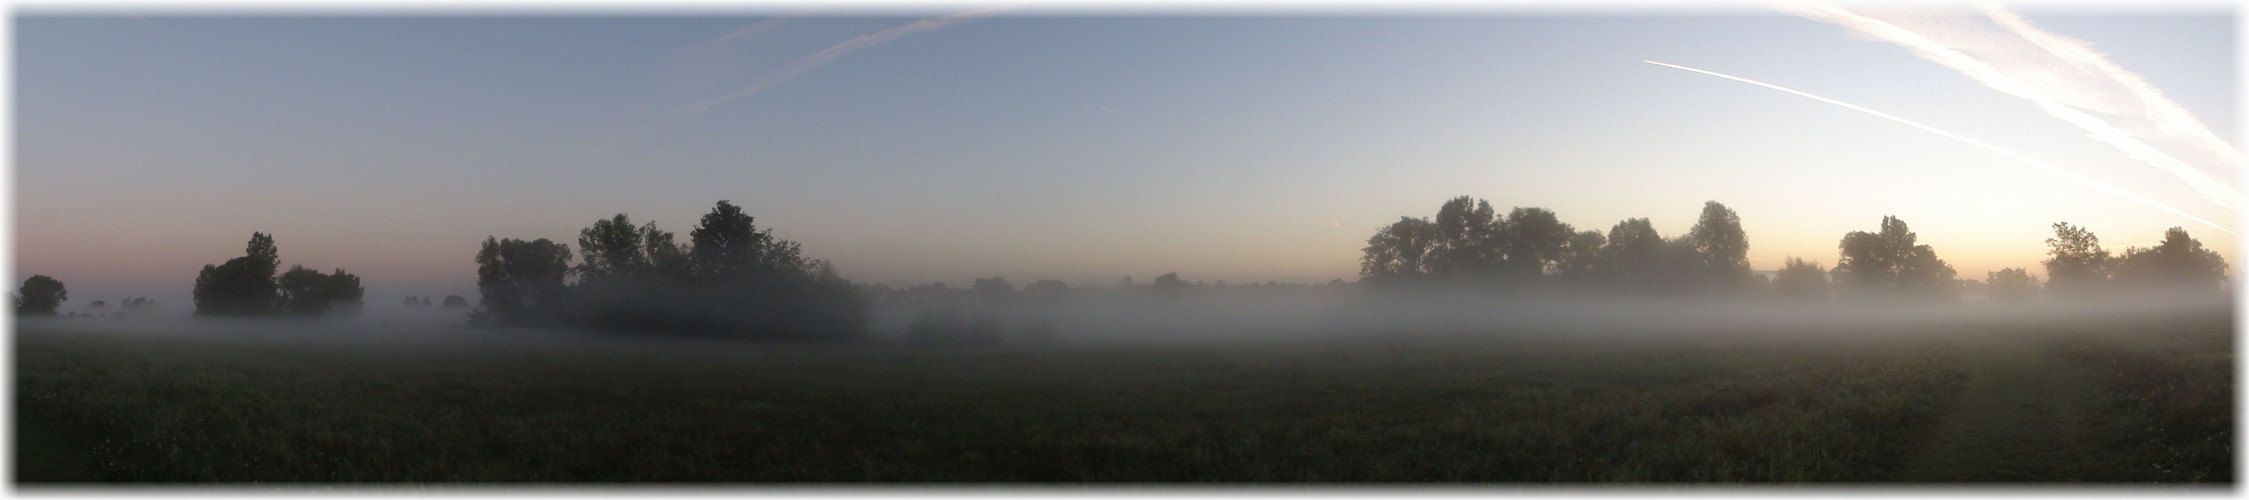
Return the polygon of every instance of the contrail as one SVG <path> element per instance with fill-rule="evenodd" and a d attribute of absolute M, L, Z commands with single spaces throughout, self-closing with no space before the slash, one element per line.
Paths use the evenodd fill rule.
<path fill-rule="evenodd" d="M 2238 234 L 2225 227 L 2192 215 L 2162 203 L 2098 181 L 2052 164 L 1981 141 L 1900 117 L 1860 106 L 1780 86 L 1749 79 L 1706 70 L 1644 59 L 1645 63 L 1713 76 L 1781 91 L 1897 122 L 1981 148 L 2017 161 L 2023 164 L 2150 207 L 2174 215 L 2203 224 L 2229 234 Z"/>
<path fill-rule="evenodd" d="M 2231 187 L 2104 120 L 2062 102 L 2049 92 L 2014 76 L 1988 62 L 1904 26 L 1832 6 L 1808 5 L 1781 9 L 1807 18 L 1836 24 L 1907 48 L 1924 58 L 1956 71 L 1989 88 L 2030 101 L 2049 115 L 2086 131 L 2090 138 L 2111 145 L 2129 156 L 2180 178 L 2212 201 L 2229 209 L 2238 208 L 2239 193 Z M 2072 58 L 2073 51 L 2061 40 L 2032 38 L 2030 42 L 2071 64 L 2100 66 L 2080 57 Z M 2003 11 L 1986 10 L 2018 37 L 2035 28 Z M 2177 128 L 2174 116 L 2149 116 L 2161 125 Z"/>
<path fill-rule="evenodd" d="M 2136 98 L 2144 109 L 2144 116 L 2156 123 L 2157 135 L 2185 138 L 2199 148 L 2229 165 L 2238 163 L 2241 153 L 2177 103 L 2165 96 L 2140 76 L 2124 69 L 2093 48 L 2091 44 L 2041 30 L 2027 20 L 1996 5 L 1979 5 L 1977 9 L 2001 26 L 2075 67 L 2085 69 L 2107 78 Z"/>
<path fill-rule="evenodd" d="M 747 85 L 733 92 L 695 102 L 674 111 L 662 120 L 657 128 L 665 128 L 722 104 L 763 92 L 855 51 L 877 45 L 916 33 L 936 30 L 989 15 L 1013 6 L 999 6 L 968 11 L 939 17 L 924 19 L 855 38 L 795 60 L 780 68 L 758 76 Z"/>

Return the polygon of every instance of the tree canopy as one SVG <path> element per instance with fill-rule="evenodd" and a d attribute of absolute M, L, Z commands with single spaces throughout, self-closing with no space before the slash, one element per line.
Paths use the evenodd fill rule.
<path fill-rule="evenodd" d="M 1433 219 L 1403 217 L 1370 236 L 1361 258 L 1361 281 L 1380 287 L 1415 283 L 1507 287 L 1543 286 L 1558 282 L 1599 285 L 1613 290 L 1683 292 L 1707 285 L 1745 290 L 1754 277 L 1746 258 L 1748 244 L 1737 214 L 1719 202 L 1707 202 L 1694 230 L 1679 239 L 1665 239 L 1646 218 L 1625 219 L 1612 227 L 1606 235 L 1598 231 L 1578 231 L 1550 209 L 1518 206 L 1499 216 L 1489 202 L 1461 195 L 1442 203 Z"/>
<path fill-rule="evenodd" d="M 1905 222 L 1893 216 L 1884 216 L 1878 233 L 1856 231 L 1846 234 L 1839 245 L 1840 253 L 1837 267 L 1833 271 L 1840 289 L 1859 296 L 1890 297 L 1948 298 L 1956 272 L 1927 245 L 1917 244 L 1917 235 L 1910 230 Z"/>
<path fill-rule="evenodd" d="M 732 203 L 721 200 L 690 232 L 690 245 L 676 244 L 673 234 L 657 228 L 653 222 L 636 227 L 626 213 L 599 220 L 579 232 L 580 263 L 572 267 L 570 247 L 542 239 L 533 241 L 488 239 L 477 259 L 484 307 L 477 317 L 505 325 L 540 324 L 581 325 L 614 332 L 676 333 L 775 339 L 839 339 L 857 336 L 864 321 L 864 304 L 851 285 L 826 261 L 803 258 L 799 245 L 755 228 L 752 218 Z"/>
<path fill-rule="evenodd" d="M 196 315 L 237 316 L 263 316 L 278 312 L 280 305 L 279 287 L 275 275 L 279 267 L 278 251 L 271 236 L 261 233 L 254 233 L 246 246 L 245 256 L 233 258 L 217 266 L 206 265 L 200 272 L 194 288 Z"/>
<path fill-rule="evenodd" d="M 1749 245 L 1738 215 L 1728 207 L 1715 201 L 1708 201 L 1687 237 L 1698 257 L 1697 262 L 1707 281 L 1721 287 L 1737 290 L 1748 285 L 1752 272 L 1747 257 Z"/>
<path fill-rule="evenodd" d="M 2062 222 L 2057 222 L 2052 225 L 2056 235 L 2046 240 L 2049 258 L 2043 262 L 2047 276 L 2047 290 L 2059 296 L 2083 296 L 2097 291 L 2106 285 L 2115 261 L 2108 251 L 2101 248 L 2098 237 L 2088 230 Z"/>
<path fill-rule="evenodd" d="M 555 243 L 543 238 L 531 241 L 487 237 L 475 259 L 478 266 L 478 288 L 481 295 L 480 304 L 490 320 L 502 324 L 526 324 L 552 321 L 565 297 L 565 279 L 570 272 L 569 264 L 571 252 L 567 245 Z"/>
<path fill-rule="evenodd" d="M 283 313 L 298 316 L 319 316 L 336 310 L 348 314 L 357 313 L 365 293 L 359 278 L 339 268 L 328 274 L 294 265 L 291 270 L 282 274 L 278 279 L 279 298 Z"/>
<path fill-rule="evenodd" d="M 2182 228 L 2172 227 L 2167 230 L 2162 241 L 2152 248 L 2128 248 L 2115 268 L 2114 279 L 2119 285 L 2139 289 L 2169 289 L 2187 291 L 2215 291 L 2222 287 L 2228 265 L 2220 254 L 2205 249 Z"/>
<path fill-rule="evenodd" d="M 15 296 L 15 312 L 20 315 L 54 315 L 61 304 L 69 299 L 65 283 L 45 275 L 33 275 L 25 280 Z"/>

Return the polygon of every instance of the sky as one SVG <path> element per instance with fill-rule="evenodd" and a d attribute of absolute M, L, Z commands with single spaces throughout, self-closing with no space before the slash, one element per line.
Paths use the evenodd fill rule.
<path fill-rule="evenodd" d="M 1707 199 L 1739 213 L 1755 269 L 1775 269 L 1790 255 L 1833 265 L 1839 238 L 1897 215 L 1967 279 L 2008 266 L 2038 269 L 2055 221 L 2091 228 L 2109 249 L 2152 245 L 2178 225 L 2238 266 L 2234 237 L 2184 216 L 2236 227 L 2235 13 L 2223 6 L 2012 10 L 2038 33 L 2080 42 L 2122 74 L 2079 59 L 2062 65 L 1975 9 L 1825 12 L 1719 7 L 1684 10 L 1503 10 L 1334 14 L 1000 10 L 522 13 L 378 13 L 301 15 L 18 9 L 13 27 L 14 274 L 55 276 L 73 291 L 65 310 L 135 294 L 186 306 L 197 270 L 239 255 L 252 231 L 273 233 L 284 264 L 357 273 L 375 304 L 410 295 L 475 295 L 474 254 L 485 237 L 571 241 L 593 221 L 620 213 L 684 235 L 717 200 L 729 200 L 853 281 L 903 285 L 991 276 L 1097 286 L 1173 272 L 1190 281 L 1307 283 L 1355 279 L 1366 238 L 1401 216 L 1428 217 L 1451 196 L 1476 196 L 1498 207 L 1546 207 L 1582 231 L 1644 216 L 1668 237 L 1686 232 Z M 1919 122 L 2048 164 L 2046 169 L 1919 128 L 1781 91 L 1650 64 L 1653 60 L 1763 81 Z M 1871 15 L 1994 68 L 1980 74 L 1848 20 Z M 2153 90 L 2178 113 L 2159 113 L 2131 89 Z"/>

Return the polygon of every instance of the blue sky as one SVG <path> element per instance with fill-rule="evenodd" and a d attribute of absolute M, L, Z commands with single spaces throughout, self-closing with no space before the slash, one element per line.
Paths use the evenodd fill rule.
<path fill-rule="evenodd" d="M 1473 195 L 1499 206 L 1546 206 L 1583 231 L 1647 216 L 1667 235 L 1686 231 L 1704 199 L 1728 203 L 1744 218 L 1754 266 L 1768 270 L 1790 255 L 1833 263 L 1837 238 L 1897 214 L 1969 279 L 2001 267 L 2036 267 L 2055 220 L 2089 226 L 2112 248 L 2151 244 L 2171 225 L 2232 256 L 2231 236 L 1919 130 L 1771 90 L 1641 63 L 1653 59 L 1754 78 L 1877 109 L 2020 151 L 2231 227 L 2232 212 L 2039 110 L 1903 49 L 1833 25 L 1776 11 L 1714 9 L 1681 14 L 1483 12 L 1472 16 L 1065 16 L 1013 11 L 858 47 L 766 89 L 689 114 L 690 104 L 738 92 L 795 60 L 946 12 L 897 12 L 895 16 L 561 17 L 199 17 L 19 12 L 15 25 L 16 268 L 19 275 L 49 274 L 71 284 L 75 305 L 134 293 L 184 303 L 196 269 L 238 255 L 251 230 L 275 233 L 284 262 L 360 273 L 375 303 L 406 295 L 474 294 L 473 252 L 485 236 L 574 240 L 577 230 L 618 211 L 683 234 L 715 200 L 730 199 L 854 280 L 902 284 L 1001 275 L 1020 283 L 1051 278 L 1086 286 L 1177 271 L 1190 280 L 1311 282 L 1354 277 L 1365 237 L 1400 216 L 1429 216 L 1449 196 Z M 2021 11 L 2042 29 L 2090 43 L 2228 139 L 2235 137 L 2234 28 L 2230 10 Z"/>

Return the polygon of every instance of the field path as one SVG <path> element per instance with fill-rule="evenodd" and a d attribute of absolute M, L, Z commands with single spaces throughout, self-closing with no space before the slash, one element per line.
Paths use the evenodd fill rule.
<path fill-rule="evenodd" d="M 2096 379 L 2069 365 L 2033 339 L 2010 333 L 1984 332 L 1957 337 L 1956 342 L 1962 347 L 1968 379 L 1944 419 L 1911 457 L 1897 480 L 1911 482 L 2076 482 L 2089 467 L 2091 445 L 2086 442 L 2089 417 L 2098 410 L 2105 392 Z"/>

